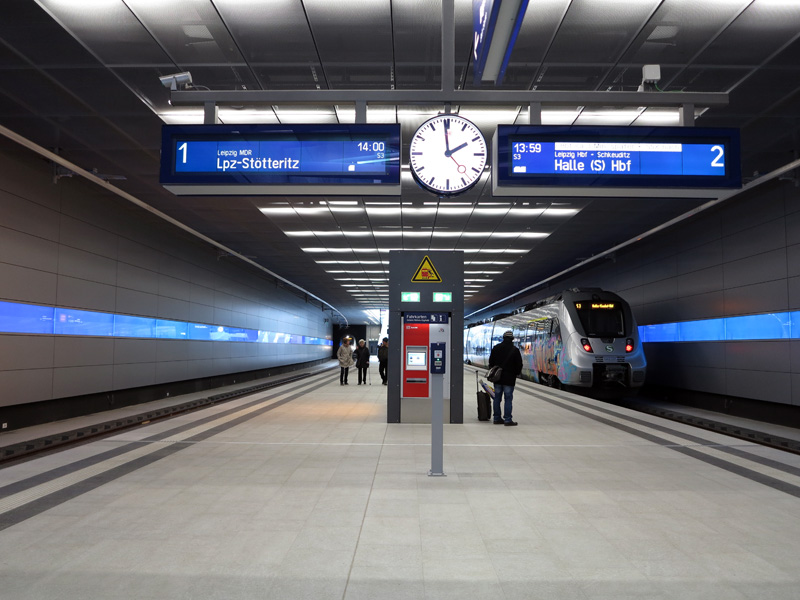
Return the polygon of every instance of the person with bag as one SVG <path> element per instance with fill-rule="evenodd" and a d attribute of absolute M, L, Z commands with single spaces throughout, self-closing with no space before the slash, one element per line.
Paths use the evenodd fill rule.
<path fill-rule="evenodd" d="M 513 332 L 509 330 L 504 332 L 502 341 L 491 349 L 489 361 L 489 371 L 486 378 L 494 383 L 493 416 L 493 423 L 508 426 L 515 426 L 519 423 L 512 420 L 512 408 L 513 394 L 516 378 L 522 371 L 522 359 L 520 351 L 513 343 Z M 505 403 L 501 414 L 501 401 L 505 397 Z"/>
<path fill-rule="evenodd" d="M 353 351 L 350 345 L 350 338 L 345 338 L 337 352 L 337 356 L 340 366 L 340 385 L 348 385 L 348 380 L 349 367 L 354 365 L 356 363 L 353 359 Z"/>
<path fill-rule="evenodd" d="M 369 347 L 366 346 L 366 341 L 362 339 L 358 341 L 358 345 L 354 353 L 356 360 L 355 364 L 358 371 L 358 385 L 361 385 L 363 379 L 363 384 L 367 385 L 367 372 L 369 367 L 370 355 Z"/>

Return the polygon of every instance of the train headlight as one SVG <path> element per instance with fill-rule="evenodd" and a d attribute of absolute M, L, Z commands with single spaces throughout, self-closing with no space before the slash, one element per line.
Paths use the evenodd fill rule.
<path fill-rule="evenodd" d="M 634 340 L 631 338 L 627 338 L 626 341 L 625 351 L 628 353 L 632 352 L 634 348 Z"/>
<path fill-rule="evenodd" d="M 583 348 L 583 350 L 589 353 L 593 353 L 593 350 L 591 345 L 588 339 L 584 338 L 583 337 L 580 341 L 580 342 Z"/>

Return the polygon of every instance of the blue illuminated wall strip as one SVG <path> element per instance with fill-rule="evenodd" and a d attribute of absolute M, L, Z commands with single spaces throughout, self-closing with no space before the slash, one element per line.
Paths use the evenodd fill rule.
<path fill-rule="evenodd" d="M 721 318 L 703 320 L 638 326 L 641 342 L 689 342 L 712 341 L 800 339 L 800 311 L 785 312 Z"/>
<path fill-rule="evenodd" d="M 0 302 L 0 333 L 15 333 L 133 338 L 146 338 L 265 343 L 285 343 L 332 346 L 333 342 L 329 339 L 279 332 L 220 326 L 216 325 L 159 319 L 18 303 Z"/>

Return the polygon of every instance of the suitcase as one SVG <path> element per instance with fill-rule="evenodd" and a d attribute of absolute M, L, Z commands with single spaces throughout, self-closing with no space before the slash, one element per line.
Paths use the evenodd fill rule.
<path fill-rule="evenodd" d="M 492 414 L 492 406 L 489 394 L 486 391 L 482 390 L 478 379 L 478 374 L 476 370 L 475 376 L 476 375 L 477 399 L 478 421 L 490 421 Z"/>
<path fill-rule="evenodd" d="M 491 419 L 492 409 L 491 402 L 489 396 L 486 392 L 480 391 L 477 394 L 478 421 L 488 421 Z"/>

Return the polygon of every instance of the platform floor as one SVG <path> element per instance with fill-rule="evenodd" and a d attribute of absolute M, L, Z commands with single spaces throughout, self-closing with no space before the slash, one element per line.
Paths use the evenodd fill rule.
<path fill-rule="evenodd" d="M 477 421 L 472 369 L 466 367 L 465 424 L 444 426 L 444 477 L 430 477 L 430 426 L 386 423 L 386 391 L 373 371 L 373 385 L 340 387 L 335 369 L 296 383 L 140 427 L 118 435 L 0 468 L 0 596 L 5 600 L 56 598 L 159 599 L 436 599 L 713 600 L 797 599 L 800 595 L 800 456 L 520 381 L 515 390 L 514 428 Z"/>

